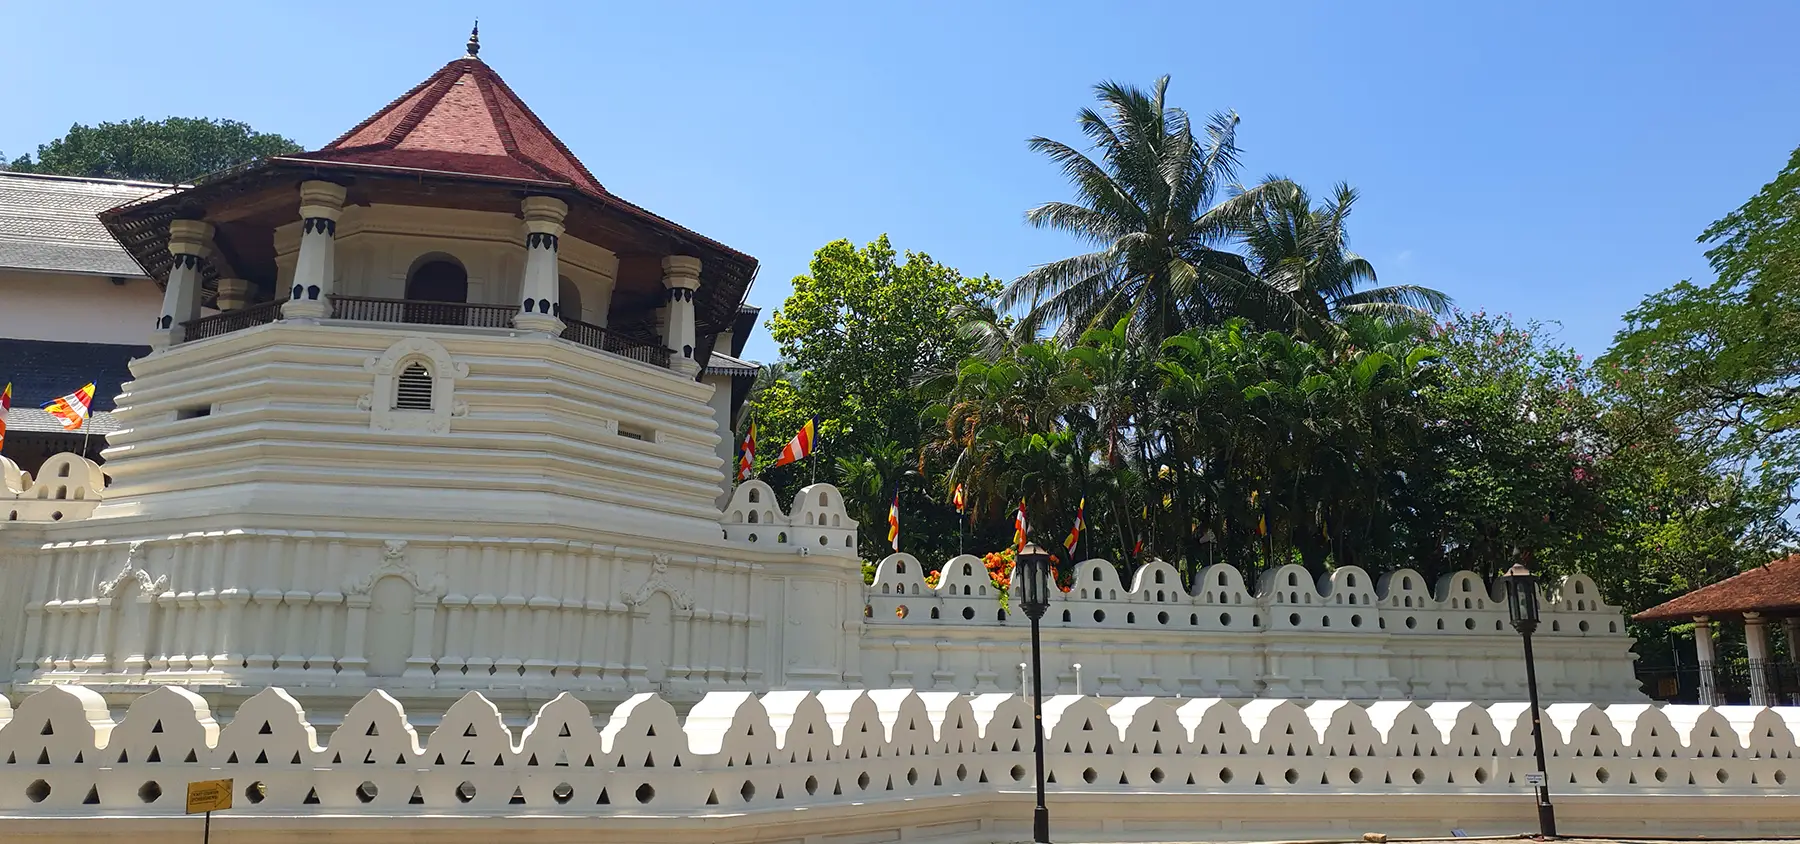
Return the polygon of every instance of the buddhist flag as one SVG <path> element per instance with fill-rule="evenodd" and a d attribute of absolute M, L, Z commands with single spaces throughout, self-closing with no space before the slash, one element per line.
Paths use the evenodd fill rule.
<path fill-rule="evenodd" d="M 1144 547 L 1144 539 L 1140 537 L 1134 544 L 1131 554 L 1134 559 L 1140 556 Z"/>
<path fill-rule="evenodd" d="M 773 466 L 777 468 L 806 458 L 812 453 L 815 443 L 817 428 L 817 422 L 816 417 L 807 421 L 784 448 Z"/>
<path fill-rule="evenodd" d="M 1065 540 L 1065 547 L 1072 559 L 1081 534 L 1085 527 L 1084 519 L 1085 509 L 1085 497 L 1079 503 L 1074 526 Z"/>
<path fill-rule="evenodd" d="M 756 427 L 753 422 L 749 427 L 741 444 L 739 462 L 737 472 L 737 480 L 741 482 L 752 478 L 755 453 L 755 441 Z"/>
<path fill-rule="evenodd" d="M 888 517 L 888 539 L 893 550 L 897 552 L 900 550 L 900 513 L 898 505 L 898 491 L 897 487 L 890 506 Z"/>
<path fill-rule="evenodd" d="M 3 447 L 6 428 L 6 418 L 11 406 L 12 386 L 10 382 L 0 391 L 0 447 Z"/>
<path fill-rule="evenodd" d="M 72 431 L 80 428 L 89 417 L 91 405 L 95 390 L 95 383 L 89 383 L 73 393 L 58 398 L 44 405 L 44 409 L 57 418 L 64 429 Z"/>
<path fill-rule="evenodd" d="M 1027 542 L 1027 525 L 1025 501 L 1021 499 L 1015 520 L 1014 546 L 1015 554 L 1021 553 Z"/>
<path fill-rule="evenodd" d="M 963 484 L 959 483 L 955 485 L 953 492 L 953 504 L 956 511 L 960 514 L 965 512 L 966 504 L 966 499 L 965 490 Z"/>

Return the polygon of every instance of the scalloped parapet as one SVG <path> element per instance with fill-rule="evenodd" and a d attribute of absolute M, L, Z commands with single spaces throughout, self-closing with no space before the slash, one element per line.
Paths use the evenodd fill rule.
<path fill-rule="evenodd" d="M 509 728 L 489 699 L 470 692 L 437 718 L 426 739 L 388 694 L 376 690 L 355 705 L 322 746 L 304 713 L 278 688 L 258 694 L 221 727 L 199 696 L 163 688 L 130 702 L 117 722 L 96 693 L 70 685 L 26 696 L 0 727 L 0 814 L 14 820 L 93 814 L 121 817 L 179 816 L 187 780 L 232 778 L 242 812 L 267 817 L 353 818 L 398 815 L 485 817 L 537 816 L 658 818 L 673 832 L 688 824 L 803 808 L 862 810 L 834 816 L 849 824 L 955 797 L 958 805 L 1010 818 L 1032 767 L 1031 704 L 1018 696 L 921 693 L 908 689 L 709 694 L 682 714 L 660 697 L 641 693 L 599 717 L 568 695 L 549 701 L 520 729 Z M 1112 698 L 1064 695 L 1046 698 L 1043 717 L 1050 788 L 1060 806 L 1096 804 L 1097 817 L 1129 816 L 1131 805 L 1105 807 L 1120 796 L 1151 792 L 1170 804 L 1256 795 L 1306 795 L 1282 811 L 1329 827 L 1335 797 L 1376 798 L 1394 830 L 1441 819 L 1446 799 L 1465 806 L 1487 797 L 1526 802 L 1525 775 L 1536 769 L 1525 706 L 1502 704 L 1256 700 L 1235 707 L 1218 699 Z M 1558 704 L 1543 717 L 1550 784 L 1578 819 L 1611 801 L 1638 801 L 1649 817 L 1692 817 L 1765 833 L 1800 831 L 1800 799 L 1788 781 L 1800 771 L 1800 710 L 1768 708 Z"/>
<path fill-rule="evenodd" d="M 63 452 L 51 456 L 45 460 L 36 477 L 22 471 L 9 459 L 0 456 L 0 522 L 55 522 L 78 521 L 88 518 L 103 498 L 106 488 L 105 476 L 97 463 L 78 454 Z"/>

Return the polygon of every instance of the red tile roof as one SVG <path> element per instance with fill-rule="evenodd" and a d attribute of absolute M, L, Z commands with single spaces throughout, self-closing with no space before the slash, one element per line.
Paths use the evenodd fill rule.
<path fill-rule="evenodd" d="M 606 195 L 604 188 L 489 66 L 475 57 L 465 57 L 452 62 L 319 151 L 296 154 L 295 158 L 409 168 L 475 175 L 563 182 L 596 196 Z"/>
<path fill-rule="evenodd" d="M 1632 616 L 1639 621 L 1688 620 L 1696 616 L 1734 615 L 1746 612 L 1787 613 L 1800 611 L 1800 554 L 1794 554 L 1701 588 Z"/>

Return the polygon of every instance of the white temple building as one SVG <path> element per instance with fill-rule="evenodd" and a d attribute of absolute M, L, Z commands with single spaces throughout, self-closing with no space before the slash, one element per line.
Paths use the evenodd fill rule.
<path fill-rule="evenodd" d="M 99 219 L 164 291 L 149 342 L 118 397 L 104 470 L 78 455 L 53 456 L 33 478 L 6 464 L 0 501 L 0 690 L 76 684 L 120 702 L 156 686 L 182 686 L 227 711 L 275 685 L 330 719 L 377 690 L 436 712 L 473 690 L 518 713 L 565 693 L 594 702 L 654 691 L 679 704 L 713 691 L 893 687 L 966 693 L 1018 691 L 1026 639 L 1022 619 L 1008 618 L 976 557 L 949 560 L 937 587 L 925 588 L 921 561 L 900 553 L 880 562 L 873 585 L 862 582 L 855 523 L 835 487 L 817 483 L 784 502 L 763 482 L 730 485 L 735 418 L 756 368 L 736 358 L 755 320 L 745 304 L 756 260 L 611 194 L 477 54 L 469 50 L 322 149 L 258 162 L 107 210 Z M 1433 583 L 1407 570 L 1376 578 L 1350 567 L 1316 582 L 1297 566 L 1271 570 L 1253 584 L 1229 567 L 1206 568 L 1191 586 L 1168 564 L 1143 565 L 1127 584 L 1109 562 L 1086 561 L 1047 617 L 1046 687 L 1087 694 L 1495 701 L 1523 697 L 1524 667 L 1497 588 L 1466 572 Z M 1623 619 L 1586 578 L 1571 576 L 1546 597 L 1538 669 L 1549 700 L 1639 701 Z"/>

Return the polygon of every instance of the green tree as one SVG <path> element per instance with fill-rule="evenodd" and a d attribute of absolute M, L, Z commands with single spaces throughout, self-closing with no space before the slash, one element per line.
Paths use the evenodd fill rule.
<path fill-rule="evenodd" d="M 1231 240 L 1245 211 L 1258 197 L 1255 189 L 1215 205 L 1214 200 L 1236 175 L 1235 113 L 1213 115 L 1198 134 L 1186 112 L 1167 103 L 1167 75 L 1149 91 L 1111 81 L 1095 87 L 1105 115 L 1090 108 L 1081 110 L 1077 121 L 1099 158 L 1045 136 L 1031 139 L 1030 146 L 1061 167 L 1076 191 L 1077 202 L 1048 202 L 1026 213 L 1031 225 L 1066 232 L 1096 250 L 1050 262 L 1027 273 L 1008 286 L 999 302 L 1003 308 L 1029 307 L 1039 324 L 1059 323 L 1060 336 L 1069 341 L 1091 327 L 1108 327 L 1129 316 L 1134 334 L 1156 342 L 1189 326 L 1217 324 L 1228 316 L 1266 307 L 1266 293 L 1249 273 L 1241 257 L 1221 248 Z"/>
<path fill-rule="evenodd" d="M 239 121 L 173 117 L 154 122 L 141 117 L 121 122 L 103 122 L 93 126 L 74 124 L 65 136 L 38 147 L 36 161 L 25 155 L 12 161 L 7 169 L 22 172 L 177 183 L 188 181 L 260 158 L 298 152 L 302 148 L 292 140 L 276 134 L 258 132 Z"/>

